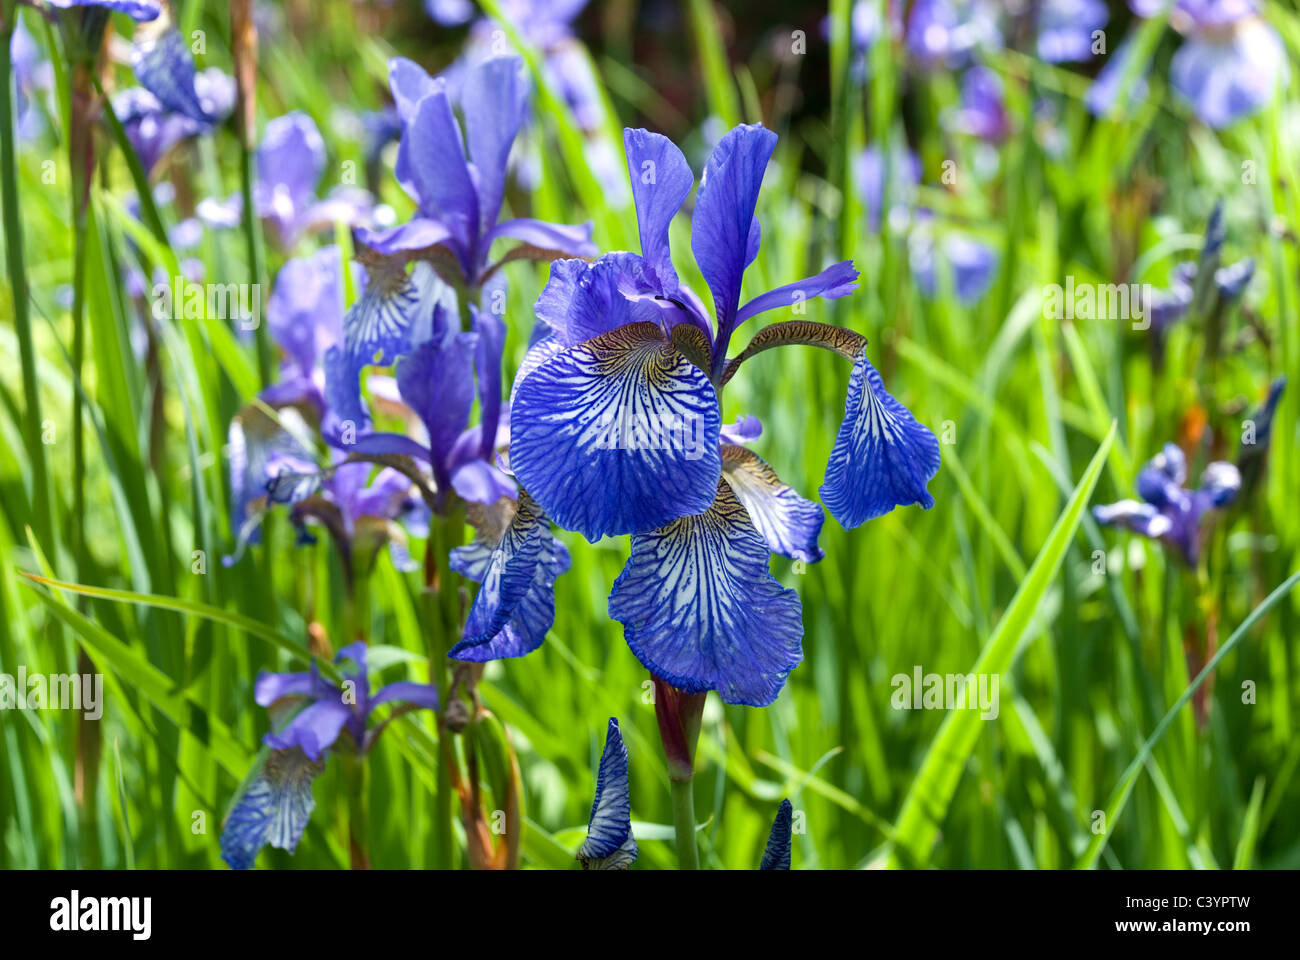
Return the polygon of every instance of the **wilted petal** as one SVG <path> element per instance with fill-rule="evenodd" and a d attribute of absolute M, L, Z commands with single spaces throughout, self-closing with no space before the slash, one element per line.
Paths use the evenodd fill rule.
<path fill-rule="evenodd" d="M 925 487 L 940 466 L 939 444 L 933 433 L 915 420 L 910 411 L 886 391 L 880 376 L 863 352 L 856 361 L 850 381 L 844 419 L 840 427 L 820 491 L 823 502 L 844 528 L 852 528 L 891 511 L 894 507 L 916 503 L 928 510 L 935 502 Z"/>
<path fill-rule="evenodd" d="M 243 789 L 229 812 L 220 837 L 220 856 L 233 869 L 250 869 L 261 847 L 268 844 L 293 853 L 305 829 L 315 804 L 312 794 L 312 780 L 324 770 L 324 762 L 310 760 L 300 749 L 269 752 L 262 769 Z"/>
<path fill-rule="evenodd" d="M 764 707 L 775 699 L 791 669 L 801 661 L 801 604 L 795 591 L 781 587 L 769 572 L 769 550 L 738 498 L 726 483 L 719 483 L 716 500 L 705 513 L 679 518 L 663 528 L 633 536 L 630 559 L 615 583 L 609 599 L 609 616 L 624 624 L 626 641 L 643 666 L 671 685 L 692 694 L 716 689 L 724 702 Z"/>
<path fill-rule="evenodd" d="M 821 506 L 805 499 L 781 481 L 772 468 L 756 454 L 740 446 L 729 445 L 722 448 L 723 476 L 741 502 L 753 523 L 772 551 L 794 559 L 812 562 L 820 561 L 824 555 L 817 542 L 824 520 Z"/>
<path fill-rule="evenodd" d="M 607 739 L 600 763 L 595 796 L 589 821 L 588 834 L 577 855 L 585 869 L 627 869 L 637 856 L 638 850 L 631 829 L 628 760 L 617 719 L 610 718 Z"/>
<path fill-rule="evenodd" d="M 772 827 L 760 865 L 760 870 L 790 870 L 791 864 L 792 825 L 793 809 L 789 799 L 783 799 Z"/>
<path fill-rule="evenodd" d="M 654 324 L 630 324 L 565 350 L 548 360 L 519 385 L 511 416 L 511 469 L 557 524 L 580 532 L 593 542 L 601 537 L 654 529 L 680 516 L 703 512 L 712 503 L 721 468 L 717 447 L 720 419 L 717 396 L 706 375 L 677 351 Z"/>

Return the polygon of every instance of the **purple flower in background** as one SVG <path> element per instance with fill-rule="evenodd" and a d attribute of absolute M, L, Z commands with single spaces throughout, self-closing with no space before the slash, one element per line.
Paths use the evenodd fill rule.
<path fill-rule="evenodd" d="M 1131 69 L 1136 71 L 1132 76 L 1126 97 L 1127 103 L 1137 103 L 1144 100 L 1148 91 L 1147 77 L 1149 73 L 1149 63 L 1134 64 L 1138 49 L 1132 39 L 1125 39 L 1108 59 L 1085 95 L 1085 104 L 1094 115 L 1101 117 L 1107 116 L 1116 108 L 1123 84 Z"/>
<path fill-rule="evenodd" d="M 1086 61 L 1092 57 L 1093 35 L 1108 23 L 1109 12 L 1103 0 L 1043 0 L 1037 15 L 1037 49 L 1039 57 L 1046 62 L 1053 63 Z"/>
<path fill-rule="evenodd" d="M 1189 566 L 1196 566 L 1201 544 L 1201 522 L 1210 509 L 1220 508 L 1233 502 L 1241 487 L 1241 476 L 1235 464 L 1219 461 L 1210 463 L 1202 474 L 1200 489 L 1185 490 L 1187 476 L 1185 455 L 1176 444 L 1169 444 L 1138 473 L 1137 490 L 1143 501 L 1125 500 L 1109 505 L 1094 507 L 1092 512 L 1098 523 L 1124 527 L 1149 538 L 1162 540 L 1176 547 Z"/>
<path fill-rule="evenodd" d="M 705 165 L 692 220 L 692 251 L 713 297 L 714 313 L 678 278 L 668 247 L 669 224 L 690 192 L 695 178 L 682 152 L 665 137 L 642 130 L 625 129 L 624 137 L 642 253 L 610 252 L 593 261 L 557 260 L 534 310 L 551 331 L 532 345 L 516 377 L 511 409 L 510 465 L 523 489 L 559 524 L 594 541 L 605 535 L 632 534 L 631 556 L 609 597 L 609 616 L 623 623 L 628 646 L 655 676 L 688 693 L 717 689 L 725 702 L 767 705 L 801 657 L 800 601 L 768 571 L 771 551 L 811 560 L 820 558 L 821 509 L 789 489 L 760 457 L 735 442 L 758 435 L 751 419 L 723 430 L 717 394 L 746 359 L 775 346 L 802 344 L 827 348 L 854 361 L 845 412 L 820 493 L 833 514 L 848 528 L 908 503 L 933 504 L 925 485 L 938 469 L 938 442 L 885 389 L 865 353 L 866 338 L 842 328 L 799 319 L 764 326 L 739 355 L 726 356 L 732 335 L 749 318 L 786 306 L 803 315 L 807 299 L 843 297 L 856 288 L 857 272 L 849 260 L 741 303 L 743 273 L 758 255 L 762 232 L 754 208 L 776 136 L 761 126 L 741 125 L 724 135 Z"/>
<path fill-rule="evenodd" d="M 921 165 L 915 154 L 907 148 L 893 149 L 890 154 L 890 168 L 886 170 L 885 155 L 876 145 L 869 145 L 858 157 L 855 166 L 858 188 L 864 202 L 871 231 L 878 232 L 882 225 L 882 216 L 887 215 L 890 226 L 896 233 L 906 229 L 916 200 L 916 189 L 921 180 Z"/>
<path fill-rule="evenodd" d="M 997 144 L 1005 139 L 1011 134 L 1011 125 L 1004 101 L 1004 90 L 1001 78 L 993 71 L 986 67 L 977 65 L 970 68 L 962 76 L 961 105 L 955 116 L 954 126 L 959 130 Z"/>
<path fill-rule="evenodd" d="M 114 95 L 111 105 L 146 173 L 151 172 L 161 159 L 183 140 L 210 134 L 233 110 L 236 97 L 235 83 L 231 76 L 214 67 L 199 72 L 193 76 L 193 93 L 206 118 L 200 119 L 170 109 L 163 105 L 153 93 L 142 87 L 127 88 Z"/>
<path fill-rule="evenodd" d="M 996 252 L 989 246 L 961 233 L 947 232 L 937 242 L 929 217 L 923 217 L 922 222 L 911 236 L 910 251 L 910 263 L 913 275 L 922 294 L 930 299 L 939 295 L 941 275 L 960 302 L 968 305 L 978 302 L 989 289 L 998 260 Z"/>
<path fill-rule="evenodd" d="M 53 67 L 42 55 L 40 48 L 20 17 L 16 16 L 10 51 L 16 97 L 16 116 L 15 125 L 17 137 L 21 140 L 29 140 L 37 136 L 43 128 L 43 118 L 36 100 L 39 94 L 52 90 L 54 85 Z"/>
<path fill-rule="evenodd" d="M 1186 37 L 1170 62 L 1170 82 L 1177 93 L 1189 104 L 1200 119 L 1212 128 L 1224 128 L 1270 104 L 1278 87 L 1286 85 L 1289 75 L 1283 43 L 1276 30 L 1259 16 L 1259 7 L 1255 0 L 1174 0 L 1130 0 L 1130 6 L 1140 17 L 1154 17 L 1169 9 L 1169 23 Z M 1115 102 L 1123 61 L 1134 54 L 1131 41 L 1125 41 L 1099 76 L 1088 96 L 1089 107 L 1098 115 L 1108 113 Z M 1150 64 L 1142 64 L 1139 73 L 1144 77 Z M 1143 91 L 1135 89 L 1132 99 L 1139 99 Z"/>
<path fill-rule="evenodd" d="M 162 12 L 162 6 L 159 0 L 45 0 L 45 3 L 52 7 L 65 10 L 83 7 L 97 7 L 123 13 L 137 21 L 151 21 L 157 19 Z"/>
<path fill-rule="evenodd" d="M 270 223 L 283 248 L 291 249 L 303 234 L 329 228 L 340 221 L 354 226 L 367 223 L 373 208 L 372 198 L 365 189 L 347 185 L 338 185 L 323 199 L 318 198 L 316 190 L 325 169 L 326 155 L 324 142 L 314 121 L 303 111 L 295 111 L 270 120 L 255 154 L 256 176 L 253 191 L 253 205 L 256 215 Z M 208 200 L 201 204 L 198 212 L 205 221 L 216 228 L 229 228 L 239 225 L 242 209 L 242 194 L 234 193 L 225 201 Z"/>
<path fill-rule="evenodd" d="M 324 770 L 325 756 L 345 731 L 351 736 L 351 748 L 363 754 L 369 751 L 389 720 L 371 726 L 374 709 L 386 703 L 402 704 L 395 713 L 438 708 L 437 688 L 424 683 L 400 682 L 388 684 L 370 696 L 366 644 L 354 643 L 340 651 L 334 662 L 352 661 L 356 670 L 343 673 L 343 683 L 337 686 L 323 678 L 314 663 L 309 673 L 259 673 L 255 688 L 256 703 L 267 708 L 289 697 L 305 705 L 288 720 L 262 738 L 269 751 L 249 775 L 232 804 L 220 837 L 221 858 L 233 869 L 250 869 L 262 847 L 268 844 L 293 853 L 313 810 L 312 780 Z"/>
<path fill-rule="evenodd" d="M 1001 49 L 1002 43 L 997 6 L 987 0 L 914 0 L 906 26 L 905 43 L 912 56 L 924 66 L 955 68 L 969 64 L 975 52 Z"/>

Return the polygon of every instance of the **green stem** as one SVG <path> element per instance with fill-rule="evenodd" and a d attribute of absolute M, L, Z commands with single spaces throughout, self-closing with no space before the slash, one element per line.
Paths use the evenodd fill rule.
<path fill-rule="evenodd" d="M 18 184 L 16 154 L 16 120 L 14 113 L 13 69 L 11 55 L 11 42 L 17 14 L 12 0 L 0 0 L 0 201 L 3 205 L 3 218 L 7 264 L 22 368 L 25 409 L 24 429 L 27 452 L 32 464 L 31 501 L 38 538 L 46 550 L 54 550 L 53 531 L 52 496 L 41 435 L 42 427 L 37 374 L 30 320 L 29 289 L 26 276 L 22 228 L 18 205 Z"/>
<path fill-rule="evenodd" d="M 463 541 L 464 505 L 455 499 L 444 516 L 433 516 L 426 556 L 426 586 L 424 604 L 428 627 L 431 680 L 439 693 L 439 757 L 434 815 L 435 869 L 452 869 L 455 854 L 452 824 L 452 799 L 454 790 L 451 773 L 455 757 L 451 739 L 452 735 L 444 720 L 452 695 L 448 653 L 460 635 L 460 602 L 457 582 L 449 568 L 449 553 Z"/>
<path fill-rule="evenodd" d="M 692 780 L 672 780 L 671 785 L 673 804 L 673 811 L 679 869 L 686 870 L 699 870 L 698 851 L 696 837 Z"/>
<path fill-rule="evenodd" d="M 249 130 L 248 139 L 241 143 L 241 189 L 243 197 L 243 210 L 242 225 L 251 282 L 260 287 L 264 273 L 265 253 L 256 213 L 253 206 L 254 152 L 250 142 L 253 133 Z M 259 323 L 255 334 L 259 375 L 263 386 L 271 384 L 273 374 L 273 358 L 268 329 L 265 323 Z"/>

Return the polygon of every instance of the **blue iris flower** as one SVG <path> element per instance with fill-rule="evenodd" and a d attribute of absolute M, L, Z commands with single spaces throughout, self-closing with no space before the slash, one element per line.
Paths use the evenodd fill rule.
<path fill-rule="evenodd" d="M 161 159 L 183 140 L 211 134 L 233 110 L 236 98 L 234 78 L 217 68 L 213 67 L 196 73 L 193 79 L 194 94 L 206 115 L 206 119 L 196 119 L 185 113 L 178 112 L 163 104 L 154 93 L 143 87 L 127 88 L 114 95 L 112 102 L 114 112 L 120 122 L 146 173 L 151 172 Z"/>
<path fill-rule="evenodd" d="M 692 219 L 692 251 L 712 294 L 714 314 L 677 277 L 668 246 L 668 225 L 690 191 L 694 178 L 681 151 L 661 135 L 628 129 L 624 136 L 641 241 L 641 255 L 618 251 L 587 261 L 557 260 L 535 310 L 550 332 L 531 347 L 516 378 L 511 408 L 509 464 L 518 482 L 555 522 L 594 541 L 605 535 L 632 534 L 631 558 L 610 593 L 610 616 L 623 623 L 630 648 L 655 675 L 689 693 L 716 688 L 727 703 L 769 704 L 802 654 L 800 604 L 793 590 L 783 589 L 767 570 L 770 551 L 815 561 L 822 511 L 781 482 L 769 466 L 722 429 L 718 392 L 748 358 L 778 345 L 809 344 L 832 350 L 854 361 L 846 408 L 821 491 L 824 502 L 843 526 L 854 527 L 904 504 L 934 504 L 925 487 L 940 465 L 937 440 L 888 394 L 866 355 L 864 338 L 846 329 L 798 319 L 762 328 L 743 352 L 727 357 L 731 336 L 747 319 L 786 306 L 801 314 L 808 298 L 840 298 L 856 288 L 857 272 L 849 260 L 741 303 L 741 277 L 758 252 L 761 231 L 755 213 L 758 190 L 777 137 L 761 126 L 741 125 L 722 138 L 706 165 Z"/>
<path fill-rule="evenodd" d="M 791 867 L 791 854 L 793 823 L 793 809 L 789 799 L 783 799 L 771 829 L 759 869 L 766 870 L 788 871 Z"/>
<path fill-rule="evenodd" d="M 481 293 L 508 259 L 595 255 L 590 224 L 566 226 L 523 217 L 497 222 L 505 193 L 508 157 L 525 114 L 529 85 L 522 59 L 504 55 L 485 60 L 467 72 L 460 98 L 464 117 L 464 136 L 454 114 L 445 79 L 432 77 L 410 60 L 395 58 L 389 65 L 390 87 L 403 128 L 394 172 L 403 188 L 418 204 L 415 218 L 388 230 L 357 229 L 356 240 L 363 249 L 359 257 L 371 274 L 372 282 L 346 318 L 346 371 L 377 362 L 389 363 L 417 343 L 415 324 L 421 314 L 421 269 L 407 273 L 409 261 L 428 268 L 469 303 L 477 304 Z M 521 244 L 493 263 L 488 256 L 497 239 L 514 239 Z"/>
<path fill-rule="evenodd" d="M 1241 487 L 1241 475 L 1235 464 L 1219 461 L 1210 463 L 1202 474 L 1201 485 L 1197 490 L 1184 489 L 1187 478 L 1186 459 L 1182 450 L 1174 443 L 1167 443 L 1162 452 L 1152 459 L 1139 473 L 1136 486 L 1142 501 L 1128 500 L 1093 508 L 1093 516 L 1101 524 L 1124 527 L 1146 537 L 1163 540 L 1176 548 L 1189 566 L 1195 567 L 1200 553 L 1203 518 L 1212 510 L 1233 503 Z"/>
<path fill-rule="evenodd" d="M 1129 5 L 1139 17 L 1149 18 L 1168 13 L 1170 24 L 1185 37 L 1170 63 L 1170 83 L 1178 94 L 1204 123 L 1214 128 L 1224 128 L 1268 106 L 1279 86 L 1285 86 L 1289 78 L 1285 47 L 1278 32 L 1260 16 L 1260 4 L 1252 0 L 1129 0 Z M 1116 52 L 1089 92 L 1088 104 L 1095 114 L 1107 114 L 1115 105 L 1121 77 L 1134 49 L 1128 40 Z M 1145 90 L 1138 88 L 1129 99 L 1140 99 Z M 1144 76 L 1150 64 L 1142 64 L 1141 72 Z"/>
<path fill-rule="evenodd" d="M 60 9 L 71 9 L 81 7 L 96 7 L 123 13 L 137 21 L 154 21 L 162 14 L 162 5 L 160 0 L 44 0 L 48 5 Z"/>
<path fill-rule="evenodd" d="M 372 724 L 374 709 L 386 703 L 400 703 L 399 712 L 439 707 L 436 687 L 416 682 L 392 682 L 370 696 L 365 643 L 354 643 L 340 651 L 334 662 L 352 661 L 357 669 L 344 673 L 342 686 L 325 681 L 314 664 L 310 672 L 258 674 L 254 696 L 259 705 L 268 708 L 286 698 L 295 698 L 303 707 L 285 723 L 263 737 L 266 752 L 239 790 L 227 817 L 220 838 L 221 858 L 233 869 L 250 869 L 262 847 L 268 844 L 293 853 L 313 810 L 312 780 L 324 770 L 326 756 L 345 732 L 352 738 L 348 748 L 365 755 L 396 712 L 380 724 Z"/>
<path fill-rule="evenodd" d="M 588 828 L 588 836 L 576 854 L 584 869 L 620 870 L 629 868 L 638 855 L 638 848 L 631 829 L 628 759 L 617 719 L 610 718 L 607 739 L 599 767 L 596 790 Z"/>

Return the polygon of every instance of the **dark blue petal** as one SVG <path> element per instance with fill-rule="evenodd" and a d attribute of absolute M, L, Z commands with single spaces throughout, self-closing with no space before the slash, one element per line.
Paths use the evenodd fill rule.
<path fill-rule="evenodd" d="M 547 361 L 519 385 L 511 416 L 511 468 L 524 486 L 560 526 L 580 532 L 593 542 L 601 537 L 654 529 L 680 516 L 703 512 L 712 502 L 721 469 L 718 447 L 720 416 L 717 396 L 706 375 L 677 352 L 653 324 L 632 324 L 571 347 Z"/>
<path fill-rule="evenodd" d="M 773 552 L 810 563 L 820 561 L 824 555 L 818 544 L 818 536 L 825 520 L 820 506 L 805 499 L 779 479 L 774 470 L 756 454 L 740 446 L 729 445 L 722 448 L 723 475 L 744 507 L 754 525 Z"/>
<path fill-rule="evenodd" d="M 153 93 L 165 108 L 202 123 L 212 120 L 200 101 L 195 86 L 196 71 L 194 62 L 185 40 L 173 26 L 159 33 L 147 28 L 139 28 L 131 53 L 131 63 L 136 76 L 143 87 Z"/>
<path fill-rule="evenodd" d="M 627 754 L 616 717 L 611 718 L 598 773 L 596 791 L 589 822 L 588 834 L 577 855 L 585 869 L 626 869 L 636 859 L 638 851 L 631 829 L 630 790 Z"/>
<path fill-rule="evenodd" d="M 671 260 L 669 242 L 669 225 L 690 191 L 695 179 L 681 150 L 666 137 L 643 129 L 625 128 L 623 136 L 627 163 L 637 215 L 642 255 L 646 262 L 648 271 L 658 283 L 661 293 L 671 297 L 675 292 L 679 282 Z"/>
<path fill-rule="evenodd" d="M 312 780 L 324 770 L 324 762 L 309 760 L 300 749 L 269 752 L 261 771 L 249 781 L 235 801 L 226 819 L 220 839 L 220 856 L 233 869 L 250 869 L 261 849 L 266 843 L 293 853 L 305 829 L 315 804 L 312 794 Z"/>
<path fill-rule="evenodd" d="M 474 332 L 478 335 L 475 357 L 475 368 L 480 406 L 481 443 L 478 456 L 487 461 L 494 451 L 501 409 L 502 373 L 501 369 L 506 331 L 505 323 L 502 317 L 490 311 L 481 311 L 471 303 L 470 308 Z"/>
<path fill-rule="evenodd" d="M 736 320 L 743 273 L 748 260 L 755 208 L 765 169 L 776 144 L 776 134 L 760 125 L 739 125 L 724 136 L 711 153 L 701 180 L 692 221 L 692 251 L 713 296 L 717 321 L 717 343 L 724 353 Z"/>
<path fill-rule="evenodd" d="M 841 525 L 849 529 L 891 511 L 895 506 L 917 503 L 928 510 L 935 502 L 925 487 L 940 466 L 939 444 L 933 433 L 915 420 L 911 413 L 885 390 L 880 376 L 863 353 L 855 363 L 847 396 L 845 414 L 828 463 L 825 480 L 820 490 L 823 502 Z"/>
<path fill-rule="evenodd" d="M 769 572 L 769 549 L 728 484 L 719 483 L 716 501 L 706 513 L 680 518 L 661 529 L 633 536 L 629 561 L 615 583 L 609 599 L 609 616 L 624 624 L 626 641 L 645 668 L 675 687 L 693 693 L 716 689 L 724 702 L 764 707 L 775 699 L 791 669 L 801 661 L 801 604 L 795 591 L 781 587 Z"/>
<path fill-rule="evenodd" d="M 480 231 L 488 231 L 496 222 L 505 189 L 507 162 L 511 148 L 523 120 L 529 89 L 528 73 L 522 59 L 516 56 L 498 56 L 483 61 L 468 72 L 462 91 L 462 101 L 469 152 L 478 176 Z"/>
<path fill-rule="evenodd" d="M 1221 461 L 1209 463 L 1201 476 L 1201 486 L 1198 492 L 1208 506 L 1221 507 L 1233 502 L 1240 491 L 1242 482 L 1240 472 L 1234 464 Z"/>
<path fill-rule="evenodd" d="M 460 333 L 442 341 L 429 341 L 399 360 L 395 373 L 402 399 L 423 421 L 427 430 L 435 473 L 440 489 L 445 489 L 450 480 L 448 456 L 468 421 L 475 397 L 474 361 L 478 336 L 472 333 Z"/>
<path fill-rule="evenodd" d="M 783 799 L 772 827 L 760 865 L 760 870 L 791 870 L 792 818 L 793 810 L 789 799 Z"/>
<path fill-rule="evenodd" d="M 1127 528 L 1147 538 L 1157 539 L 1170 533 L 1172 529 L 1172 521 L 1150 504 L 1128 499 L 1108 505 L 1100 505 L 1092 507 L 1092 513 L 1097 522 L 1103 525 Z"/>
<path fill-rule="evenodd" d="M 847 295 L 857 289 L 859 273 L 850 260 L 837 263 L 812 277 L 776 288 L 749 301 L 738 313 L 736 320 L 737 325 L 758 314 L 783 307 L 790 307 L 801 313 L 798 305 L 817 297 L 836 299 Z"/>
<path fill-rule="evenodd" d="M 482 584 L 468 616 L 462 640 L 450 651 L 453 658 L 478 662 L 524 655 L 539 647 L 554 621 L 554 579 L 569 567 L 568 550 L 552 536 L 548 520 L 528 495 L 522 493 L 518 509 L 498 543 L 490 545 L 481 540 L 452 552 L 451 568 Z"/>

